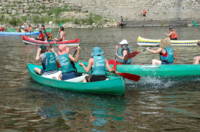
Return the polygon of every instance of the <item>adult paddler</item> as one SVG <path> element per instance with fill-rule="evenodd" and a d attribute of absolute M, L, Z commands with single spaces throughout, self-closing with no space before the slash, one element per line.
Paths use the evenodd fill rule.
<path fill-rule="evenodd" d="M 58 48 L 59 49 L 57 59 L 60 65 L 60 67 L 62 74 L 60 78 L 62 79 L 60 80 L 66 80 L 74 78 L 78 76 L 79 76 L 76 71 L 75 67 L 73 66 L 73 62 L 77 62 L 79 58 L 80 54 L 80 47 L 77 47 L 77 51 L 75 57 L 73 57 L 70 53 L 69 55 L 70 48 L 65 45 L 59 45 Z"/>
<path fill-rule="evenodd" d="M 54 78 L 58 79 L 58 75 L 60 74 L 57 74 L 58 70 L 56 59 L 56 54 L 53 49 L 52 47 L 48 46 L 49 47 L 41 46 L 40 46 L 37 51 L 36 58 L 34 58 L 38 61 L 40 60 L 42 64 L 42 69 L 38 68 L 34 68 L 34 69 L 37 74 L 51 76 L 53 78 Z"/>
<path fill-rule="evenodd" d="M 156 49 L 145 48 L 150 52 L 155 54 L 159 54 L 160 56 L 160 60 L 154 59 L 152 61 L 152 65 L 168 64 L 173 64 L 174 62 L 175 57 L 174 56 L 174 51 L 172 47 L 171 48 L 171 43 L 169 38 L 164 38 L 166 39 L 162 39 L 160 43 L 160 47 Z"/>
<path fill-rule="evenodd" d="M 132 63 L 132 59 L 125 60 L 125 56 L 129 53 L 130 53 L 130 48 L 128 46 L 128 41 L 124 39 L 125 40 L 122 40 L 117 46 L 116 44 L 116 49 L 115 53 L 116 59 L 117 64 L 131 64 Z"/>

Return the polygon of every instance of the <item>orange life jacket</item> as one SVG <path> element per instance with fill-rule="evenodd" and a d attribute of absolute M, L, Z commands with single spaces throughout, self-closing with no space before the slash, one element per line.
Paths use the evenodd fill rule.
<path fill-rule="evenodd" d="M 170 36 L 169 35 L 170 39 L 177 39 L 178 38 L 178 34 L 174 31 L 173 30 Z"/>

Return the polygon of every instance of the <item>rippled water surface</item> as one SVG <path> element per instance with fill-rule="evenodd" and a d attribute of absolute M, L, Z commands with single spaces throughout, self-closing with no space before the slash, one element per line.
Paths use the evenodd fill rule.
<path fill-rule="evenodd" d="M 48 87 L 38 84 L 31 79 L 27 73 L 26 66 L 27 63 L 36 63 L 34 59 L 36 52 L 36 47 L 28 45 L 24 45 L 19 37 L 0 37 L 0 90 L 0 131 L 18 132 L 25 131 L 23 132 L 41 131 L 56 132 L 68 131 L 74 132 L 78 131 L 83 132 L 166 132 L 200 132 L 200 78 L 195 78 L 191 79 L 183 78 L 179 80 L 151 78 L 143 78 L 139 83 L 127 81 L 126 92 L 125 96 L 121 97 L 115 96 L 102 96 L 97 95 L 76 93 Z M 149 38 L 162 38 L 168 29 L 158 27 L 154 28 L 127 28 L 121 29 L 117 28 L 105 29 L 66 29 L 68 39 L 81 38 L 81 59 L 87 60 L 90 55 L 90 51 L 93 46 L 101 46 L 105 51 L 106 58 L 110 59 L 114 57 L 114 45 L 123 39 L 127 39 L 132 49 L 142 50 L 143 48 L 136 46 L 136 39 L 138 35 Z M 175 47 L 177 55 L 176 63 L 192 63 L 194 55 L 199 55 L 200 47 Z M 177 30 L 181 39 L 200 39 L 200 31 L 196 28 L 178 28 Z M 150 64 L 152 58 L 158 58 L 158 56 L 144 51 L 134 58 L 134 63 L 139 64 Z"/>

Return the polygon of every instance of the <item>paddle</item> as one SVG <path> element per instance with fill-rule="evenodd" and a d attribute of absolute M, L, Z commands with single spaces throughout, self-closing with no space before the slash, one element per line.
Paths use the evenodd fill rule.
<path fill-rule="evenodd" d="M 139 81 L 141 77 L 138 75 L 127 73 L 120 73 L 116 71 L 116 66 L 121 64 L 117 64 L 116 60 L 108 60 L 109 64 L 112 64 L 115 71 L 115 74 L 119 75 L 127 79 L 134 81 Z"/>
<path fill-rule="evenodd" d="M 140 51 L 134 51 L 132 52 L 127 54 L 124 58 L 124 60 L 127 60 L 131 58 L 136 56 L 136 55 L 140 53 Z"/>

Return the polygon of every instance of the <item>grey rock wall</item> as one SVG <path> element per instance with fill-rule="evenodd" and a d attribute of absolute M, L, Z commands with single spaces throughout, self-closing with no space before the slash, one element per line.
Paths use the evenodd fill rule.
<path fill-rule="evenodd" d="M 87 11 L 104 16 L 118 20 L 119 20 L 121 15 L 127 20 L 132 21 L 153 20 L 169 21 L 170 20 L 199 20 L 200 18 L 199 11 L 200 13 L 200 0 L 0 0 L 0 14 L 9 15 L 23 15 L 38 14 L 45 15 L 43 12 L 44 10 L 48 11 L 51 7 L 60 7 L 66 5 L 70 5 L 80 7 L 83 11 Z M 142 17 L 141 13 L 143 9 L 148 9 L 147 17 Z"/>

